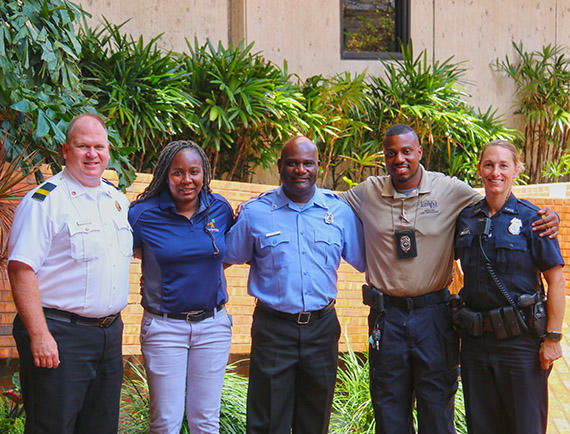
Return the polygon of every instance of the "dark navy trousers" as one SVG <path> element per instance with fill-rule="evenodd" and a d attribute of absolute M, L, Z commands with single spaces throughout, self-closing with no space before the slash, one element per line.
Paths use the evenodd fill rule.
<path fill-rule="evenodd" d="M 58 345 L 60 364 L 56 369 L 35 367 L 30 347 L 29 335 L 20 317 L 16 316 L 14 321 L 13 334 L 18 348 L 20 364 L 20 377 L 26 415 L 26 433 L 40 434 L 92 434 L 116 434 L 118 430 L 119 404 L 123 372 L 122 349 L 122 338 L 123 324 L 120 317 L 109 328 L 103 328 L 72 324 L 56 320 L 46 319 L 48 327 Z"/>
<path fill-rule="evenodd" d="M 462 366 L 461 370 L 468 429 L 470 434 L 489 433 L 501 433 L 534 434 L 546 432 L 548 400 L 547 379 L 551 369 L 543 370 L 540 365 L 539 354 L 540 340 L 532 335 L 525 334 L 517 337 L 501 340 L 489 335 L 477 338 L 466 336 L 462 338 L 461 362 Z"/>
<path fill-rule="evenodd" d="M 446 303 L 429 305 L 409 311 L 395 306 L 388 306 L 385 312 L 382 341 L 379 350 L 370 347 L 370 389 L 376 424 L 376 433 L 413 433 L 412 412 L 414 398 L 417 402 L 418 428 L 420 433 L 455 433 L 454 422 L 454 398 L 458 385 L 458 358 L 459 354 L 458 337 L 451 326 Z M 372 327 L 376 317 L 375 313 L 371 312 L 368 324 Z"/>
<path fill-rule="evenodd" d="M 326 434 L 328 430 L 336 378 L 340 325 L 333 307 L 322 318 L 314 319 L 309 324 L 300 325 L 288 319 L 284 319 L 257 307 L 254 312 L 252 328 L 252 340 L 247 407 L 247 434 L 290 434 L 292 429 L 292 434 Z"/>

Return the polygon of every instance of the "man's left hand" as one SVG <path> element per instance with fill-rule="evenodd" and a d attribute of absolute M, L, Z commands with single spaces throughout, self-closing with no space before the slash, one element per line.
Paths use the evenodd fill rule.
<path fill-rule="evenodd" d="M 543 207 L 537 212 L 544 217 L 540 218 L 542 219 L 537 220 L 532 223 L 532 227 L 533 231 L 543 231 L 538 235 L 541 237 L 547 236 L 550 238 L 554 238 L 558 235 L 559 231 L 559 226 L 560 220 L 557 214 L 553 210 L 548 207 Z"/>

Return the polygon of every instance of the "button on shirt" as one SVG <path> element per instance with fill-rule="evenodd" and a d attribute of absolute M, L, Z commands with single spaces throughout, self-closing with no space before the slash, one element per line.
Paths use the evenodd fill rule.
<path fill-rule="evenodd" d="M 534 294 L 540 286 L 539 273 L 564 263 L 557 238 L 539 237 L 539 232 L 532 231 L 531 223 L 539 219 L 538 208 L 527 201 L 518 199 L 512 193 L 504 206 L 491 217 L 491 231 L 487 240 L 483 240 L 483 247 L 498 276 L 512 296 L 524 294 Z M 482 201 L 465 209 L 460 215 L 457 222 L 455 247 L 456 257 L 460 259 L 464 275 L 464 287 L 461 292 L 462 297 L 471 308 L 477 310 L 486 310 L 508 305 L 493 282 L 485 266 L 479 243 L 480 226 L 479 220 L 488 216 L 488 207 L 486 201 Z"/>
<path fill-rule="evenodd" d="M 9 243 L 9 261 L 19 261 L 31 267 L 37 275 L 42 306 L 58 309 L 88 317 L 100 317 L 117 313 L 126 306 L 129 292 L 129 271 L 132 252 L 132 233 L 127 220 L 128 202 L 125 196 L 110 185 L 103 182 L 97 187 L 92 188 L 83 186 L 66 170 L 47 180 L 56 187 L 40 201 L 31 196 L 45 184 L 34 189 L 26 195 L 16 210 Z"/>
<path fill-rule="evenodd" d="M 222 260 L 225 249 L 225 234 L 233 222 L 233 212 L 228 202 L 220 195 L 201 192 L 199 209 L 190 219 L 176 212 L 176 208 L 167 188 L 160 195 L 133 205 L 129 211 L 129 220 L 133 228 L 134 236 L 134 247 L 142 249 L 144 286 L 142 303 L 145 308 L 156 313 L 180 313 L 198 310 L 211 310 L 216 306 L 227 301 L 226 282 L 223 270 Z M 216 255 L 212 237 L 214 237 L 218 252 Z M 211 204 L 208 211 L 206 205 L 207 201 Z"/>
<path fill-rule="evenodd" d="M 227 250 L 224 261 L 230 263 L 250 262 L 248 293 L 276 310 L 289 313 L 318 310 L 328 305 L 337 296 L 337 270 L 342 257 L 359 271 L 364 271 L 365 261 L 361 223 L 348 206 L 329 191 L 317 188 L 313 197 L 301 207 L 289 199 L 280 187 L 244 204 L 237 221 L 228 233 L 226 241 Z"/>
<path fill-rule="evenodd" d="M 415 296 L 436 291 L 447 286 L 450 282 L 453 259 L 453 245 L 455 222 L 463 207 L 480 200 L 481 196 L 463 182 L 436 172 L 427 171 L 420 165 L 422 173 L 421 181 L 417 189 L 408 195 L 398 192 L 394 187 L 389 176 L 378 176 L 370 177 L 365 181 L 348 191 L 341 193 L 340 197 L 348 203 L 363 223 L 367 262 L 366 275 L 367 282 L 389 295 L 400 296 Z M 394 230 L 412 230 L 414 226 L 417 245 L 417 256 L 412 258 L 398 259 L 395 244 Z"/>

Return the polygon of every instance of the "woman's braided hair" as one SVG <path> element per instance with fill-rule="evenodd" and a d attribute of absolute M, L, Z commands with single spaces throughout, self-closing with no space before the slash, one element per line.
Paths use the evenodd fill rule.
<path fill-rule="evenodd" d="M 210 221 L 209 213 L 210 209 L 210 201 L 208 196 L 211 192 L 210 184 L 211 176 L 211 168 L 209 160 L 202 147 L 192 141 L 186 140 L 172 141 L 164 147 L 160 154 L 153 173 L 153 177 L 150 183 L 131 205 L 148 200 L 159 195 L 166 189 L 168 189 L 168 172 L 173 160 L 178 153 L 182 151 L 192 151 L 198 154 L 201 160 L 203 172 L 203 184 L 202 189 L 205 193 L 204 197 L 206 202 L 206 215 L 203 230 L 211 237 L 215 256 L 220 252 L 216 245 L 213 233 L 207 228 Z"/>

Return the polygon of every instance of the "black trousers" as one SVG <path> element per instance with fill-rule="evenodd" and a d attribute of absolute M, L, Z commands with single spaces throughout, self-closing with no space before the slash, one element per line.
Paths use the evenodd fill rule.
<path fill-rule="evenodd" d="M 546 432 L 548 400 L 547 381 L 550 371 L 541 369 L 539 358 L 539 338 L 526 334 L 512 338 L 498 341 L 494 336 L 486 336 L 475 338 L 467 336 L 462 337 L 461 358 L 461 370 L 468 430 L 470 434 L 486 433 L 499 433 L 536 434 Z"/>
<path fill-rule="evenodd" d="M 254 312 L 252 328 L 252 340 L 247 407 L 247 432 L 251 434 L 289 434 L 292 428 L 294 434 L 327 434 L 334 392 L 338 357 L 338 342 L 340 335 L 340 327 L 334 307 L 321 318 L 316 319 L 305 325 L 299 325 L 294 322 L 277 316 L 257 307 Z"/>
<path fill-rule="evenodd" d="M 109 328 L 91 327 L 67 323 L 47 318 L 48 327 L 58 345 L 60 364 L 56 369 L 35 367 L 31 351 L 29 335 L 20 317 L 15 316 L 13 332 L 20 358 L 20 376 L 26 415 L 26 433 L 65 434 L 77 433 L 86 434 L 94 434 L 117 433 L 120 395 L 123 372 L 122 353 L 122 337 L 123 323 L 119 317 Z"/>

